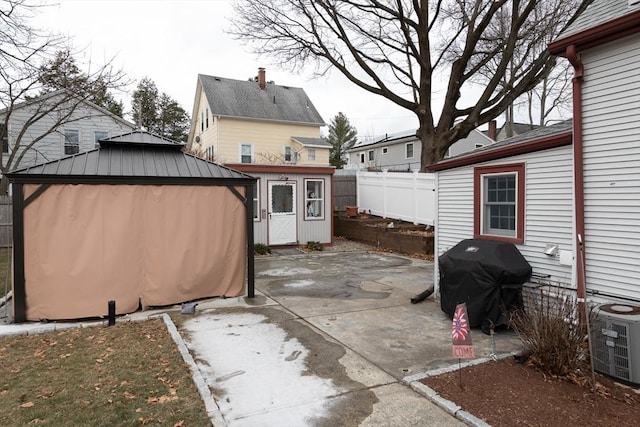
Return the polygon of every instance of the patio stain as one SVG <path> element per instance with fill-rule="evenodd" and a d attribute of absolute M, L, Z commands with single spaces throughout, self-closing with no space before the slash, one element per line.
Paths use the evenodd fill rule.
<path fill-rule="evenodd" d="M 275 279 L 261 286 L 271 297 L 288 296 L 330 299 L 387 299 L 391 294 L 390 292 L 372 291 L 363 289 L 359 282 L 354 280 L 348 279 L 338 284 L 335 279 L 328 281 L 307 279 L 292 282 L 290 279 Z"/>

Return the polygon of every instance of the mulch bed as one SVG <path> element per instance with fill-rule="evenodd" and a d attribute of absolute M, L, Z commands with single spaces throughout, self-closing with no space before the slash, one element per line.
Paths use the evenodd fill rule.
<path fill-rule="evenodd" d="M 462 390 L 460 386 L 460 370 L 420 381 L 435 390 L 443 397 L 455 403 L 475 416 L 496 427 L 505 426 L 547 426 L 551 425 L 580 426 L 640 426 L 640 397 L 639 390 L 617 384 L 610 379 L 597 374 L 597 392 L 595 396 L 589 385 L 580 385 L 566 380 L 545 375 L 532 367 L 516 363 L 513 359 L 509 358 L 461 369 Z"/>

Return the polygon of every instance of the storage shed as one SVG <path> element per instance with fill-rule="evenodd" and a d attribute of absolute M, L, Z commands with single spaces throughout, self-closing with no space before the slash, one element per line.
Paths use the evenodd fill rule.
<path fill-rule="evenodd" d="M 209 297 L 254 296 L 253 230 L 253 188 L 256 180 L 250 176 L 182 152 L 183 145 L 143 131 L 136 131 L 100 141 L 100 148 L 20 170 L 7 174 L 13 186 L 14 238 L 14 280 L 13 285 L 14 321 L 72 319 L 103 316 L 107 314 L 109 300 L 116 301 L 116 314 L 130 313 L 141 308 L 174 304 Z"/>

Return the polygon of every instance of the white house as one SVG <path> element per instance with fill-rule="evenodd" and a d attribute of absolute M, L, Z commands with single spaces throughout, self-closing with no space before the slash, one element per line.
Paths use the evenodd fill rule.
<path fill-rule="evenodd" d="M 415 135 L 415 131 L 407 131 L 393 135 L 388 135 L 377 141 L 366 144 L 362 144 L 347 150 L 348 164 L 345 168 L 352 169 L 384 169 L 394 171 L 414 171 L 420 169 L 420 160 L 422 143 Z M 456 142 L 449 149 L 445 157 L 450 157 L 489 145 L 495 141 L 480 131 L 474 129 L 467 137 Z"/>
<path fill-rule="evenodd" d="M 56 91 L 4 109 L 0 111 L 0 135 L 5 130 L 2 149 L 2 165 L 5 166 L 10 161 L 10 169 L 26 167 L 46 161 L 56 160 L 66 155 L 87 151 L 96 148 L 97 140 L 133 131 L 136 126 L 89 101 L 73 99 L 66 91 Z M 19 149 L 15 149 L 17 143 Z"/>
<path fill-rule="evenodd" d="M 579 297 L 598 303 L 640 303 L 640 141 L 640 0 L 595 0 L 583 13 L 549 48 L 553 54 L 567 56 L 575 70 L 573 85 L 573 122 L 537 129 L 468 154 L 441 161 L 430 168 L 437 173 L 436 255 L 440 255 L 462 239 L 477 237 L 513 242 L 533 267 L 534 272 L 548 276 L 551 282 L 576 290 Z"/>

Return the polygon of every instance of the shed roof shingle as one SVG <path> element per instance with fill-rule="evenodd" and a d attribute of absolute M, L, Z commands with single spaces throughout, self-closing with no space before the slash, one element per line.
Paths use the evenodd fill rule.
<path fill-rule="evenodd" d="M 612 20 L 619 17 L 623 16 L 640 8 L 640 2 L 630 6 L 629 0 L 594 0 L 583 12 L 566 30 L 562 32 L 558 38 L 559 40 Z"/>

